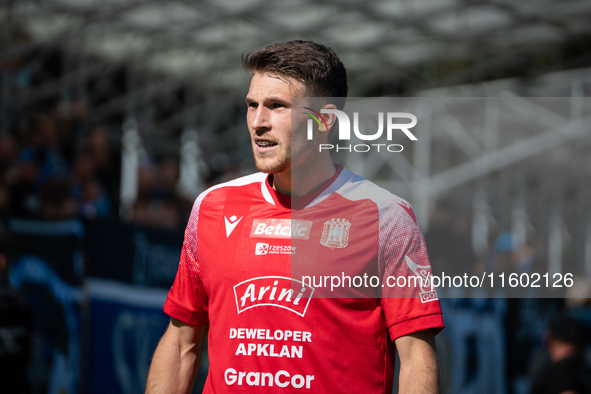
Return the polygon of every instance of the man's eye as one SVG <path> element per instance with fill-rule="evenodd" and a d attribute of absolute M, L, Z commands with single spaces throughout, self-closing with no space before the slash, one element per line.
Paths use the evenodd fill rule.
<path fill-rule="evenodd" d="M 274 103 L 270 106 L 273 108 L 284 108 L 285 106 L 284 104 L 280 103 Z"/>
<path fill-rule="evenodd" d="M 248 108 L 256 109 L 259 106 L 255 103 L 248 103 Z"/>

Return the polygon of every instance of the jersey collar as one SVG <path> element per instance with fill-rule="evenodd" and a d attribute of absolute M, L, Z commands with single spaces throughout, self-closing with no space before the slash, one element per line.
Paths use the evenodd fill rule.
<path fill-rule="evenodd" d="M 338 165 L 336 169 L 336 173 L 318 189 L 313 192 L 303 196 L 291 196 L 285 195 L 275 190 L 271 185 L 272 179 L 272 174 L 270 174 L 265 178 L 263 194 L 269 194 L 275 205 L 290 209 L 302 209 L 306 207 L 328 188 L 339 176 L 344 168 L 342 165 Z"/>

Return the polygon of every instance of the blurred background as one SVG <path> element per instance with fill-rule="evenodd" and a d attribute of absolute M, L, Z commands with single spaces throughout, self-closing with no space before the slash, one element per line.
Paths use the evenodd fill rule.
<path fill-rule="evenodd" d="M 495 267 L 513 272 L 529 272 L 534 265 L 550 272 L 572 272 L 578 279 L 565 298 L 514 298 L 502 292 L 491 299 L 466 299 L 461 292 L 441 301 L 447 328 L 437 337 L 445 393 L 528 393 L 539 381 L 538 375 L 556 365 L 553 349 L 562 345 L 578 350 L 574 371 L 591 361 L 591 285 L 591 155 L 591 131 L 587 97 L 591 92 L 591 3 L 584 0 L 480 0 L 270 1 L 1 0 L 0 5 L 0 279 L 0 381 L 14 393 L 142 393 L 151 355 L 169 320 L 161 308 L 176 271 L 184 229 L 194 198 L 209 186 L 255 171 L 245 119 L 244 97 L 250 80 L 241 68 L 240 57 L 272 43 L 296 39 L 310 39 L 334 48 L 347 68 L 351 97 L 485 97 L 485 118 L 469 126 L 456 124 L 452 117 L 420 138 L 429 143 L 380 163 L 346 163 L 352 169 L 364 167 L 372 179 L 410 201 L 418 212 L 434 268 L 455 274 Z M 535 114 L 535 119 L 521 119 L 531 132 L 522 134 L 498 121 L 505 112 Z M 206 352 L 194 392 L 200 392 L 207 372 Z M 556 107 L 536 101 L 536 97 L 561 97 Z"/>

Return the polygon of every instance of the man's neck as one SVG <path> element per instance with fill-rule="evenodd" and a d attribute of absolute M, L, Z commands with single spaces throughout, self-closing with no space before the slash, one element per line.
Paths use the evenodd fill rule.
<path fill-rule="evenodd" d="M 290 196 L 303 196 L 313 192 L 319 188 L 332 178 L 336 172 L 335 166 L 329 156 L 325 156 L 320 160 L 311 161 L 295 167 L 291 167 L 283 172 L 273 174 L 273 178 L 272 188 L 281 193 Z"/>

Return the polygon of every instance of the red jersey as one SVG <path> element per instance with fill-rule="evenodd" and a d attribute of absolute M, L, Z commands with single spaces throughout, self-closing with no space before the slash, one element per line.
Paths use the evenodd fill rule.
<path fill-rule="evenodd" d="M 197 198 L 187 226 L 177 276 L 163 308 L 168 315 L 189 324 L 209 324 L 209 352 L 210 368 L 204 392 L 243 392 L 390 393 L 393 379 L 394 339 L 416 331 L 433 328 L 439 331 L 444 327 L 436 292 L 419 287 L 397 293 L 390 287 L 381 287 L 388 277 L 423 275 L 430 270 L 425 243 L 414 213 L 407 202 L 340 166 L 335 176 L 316 192 L 304 197 L 288 197 L 277 192 L 269 185 L 268 174 L 258 173 L 210 188 Z M 376 296 L 367 296 L 367 287 L 350 284 L 346 278 L 358 279 L 364 276 L 381 278 L 380 286 L 369 288 Z M 330 292 L 327 273 L 342 277 L 345 286 Z"/>

